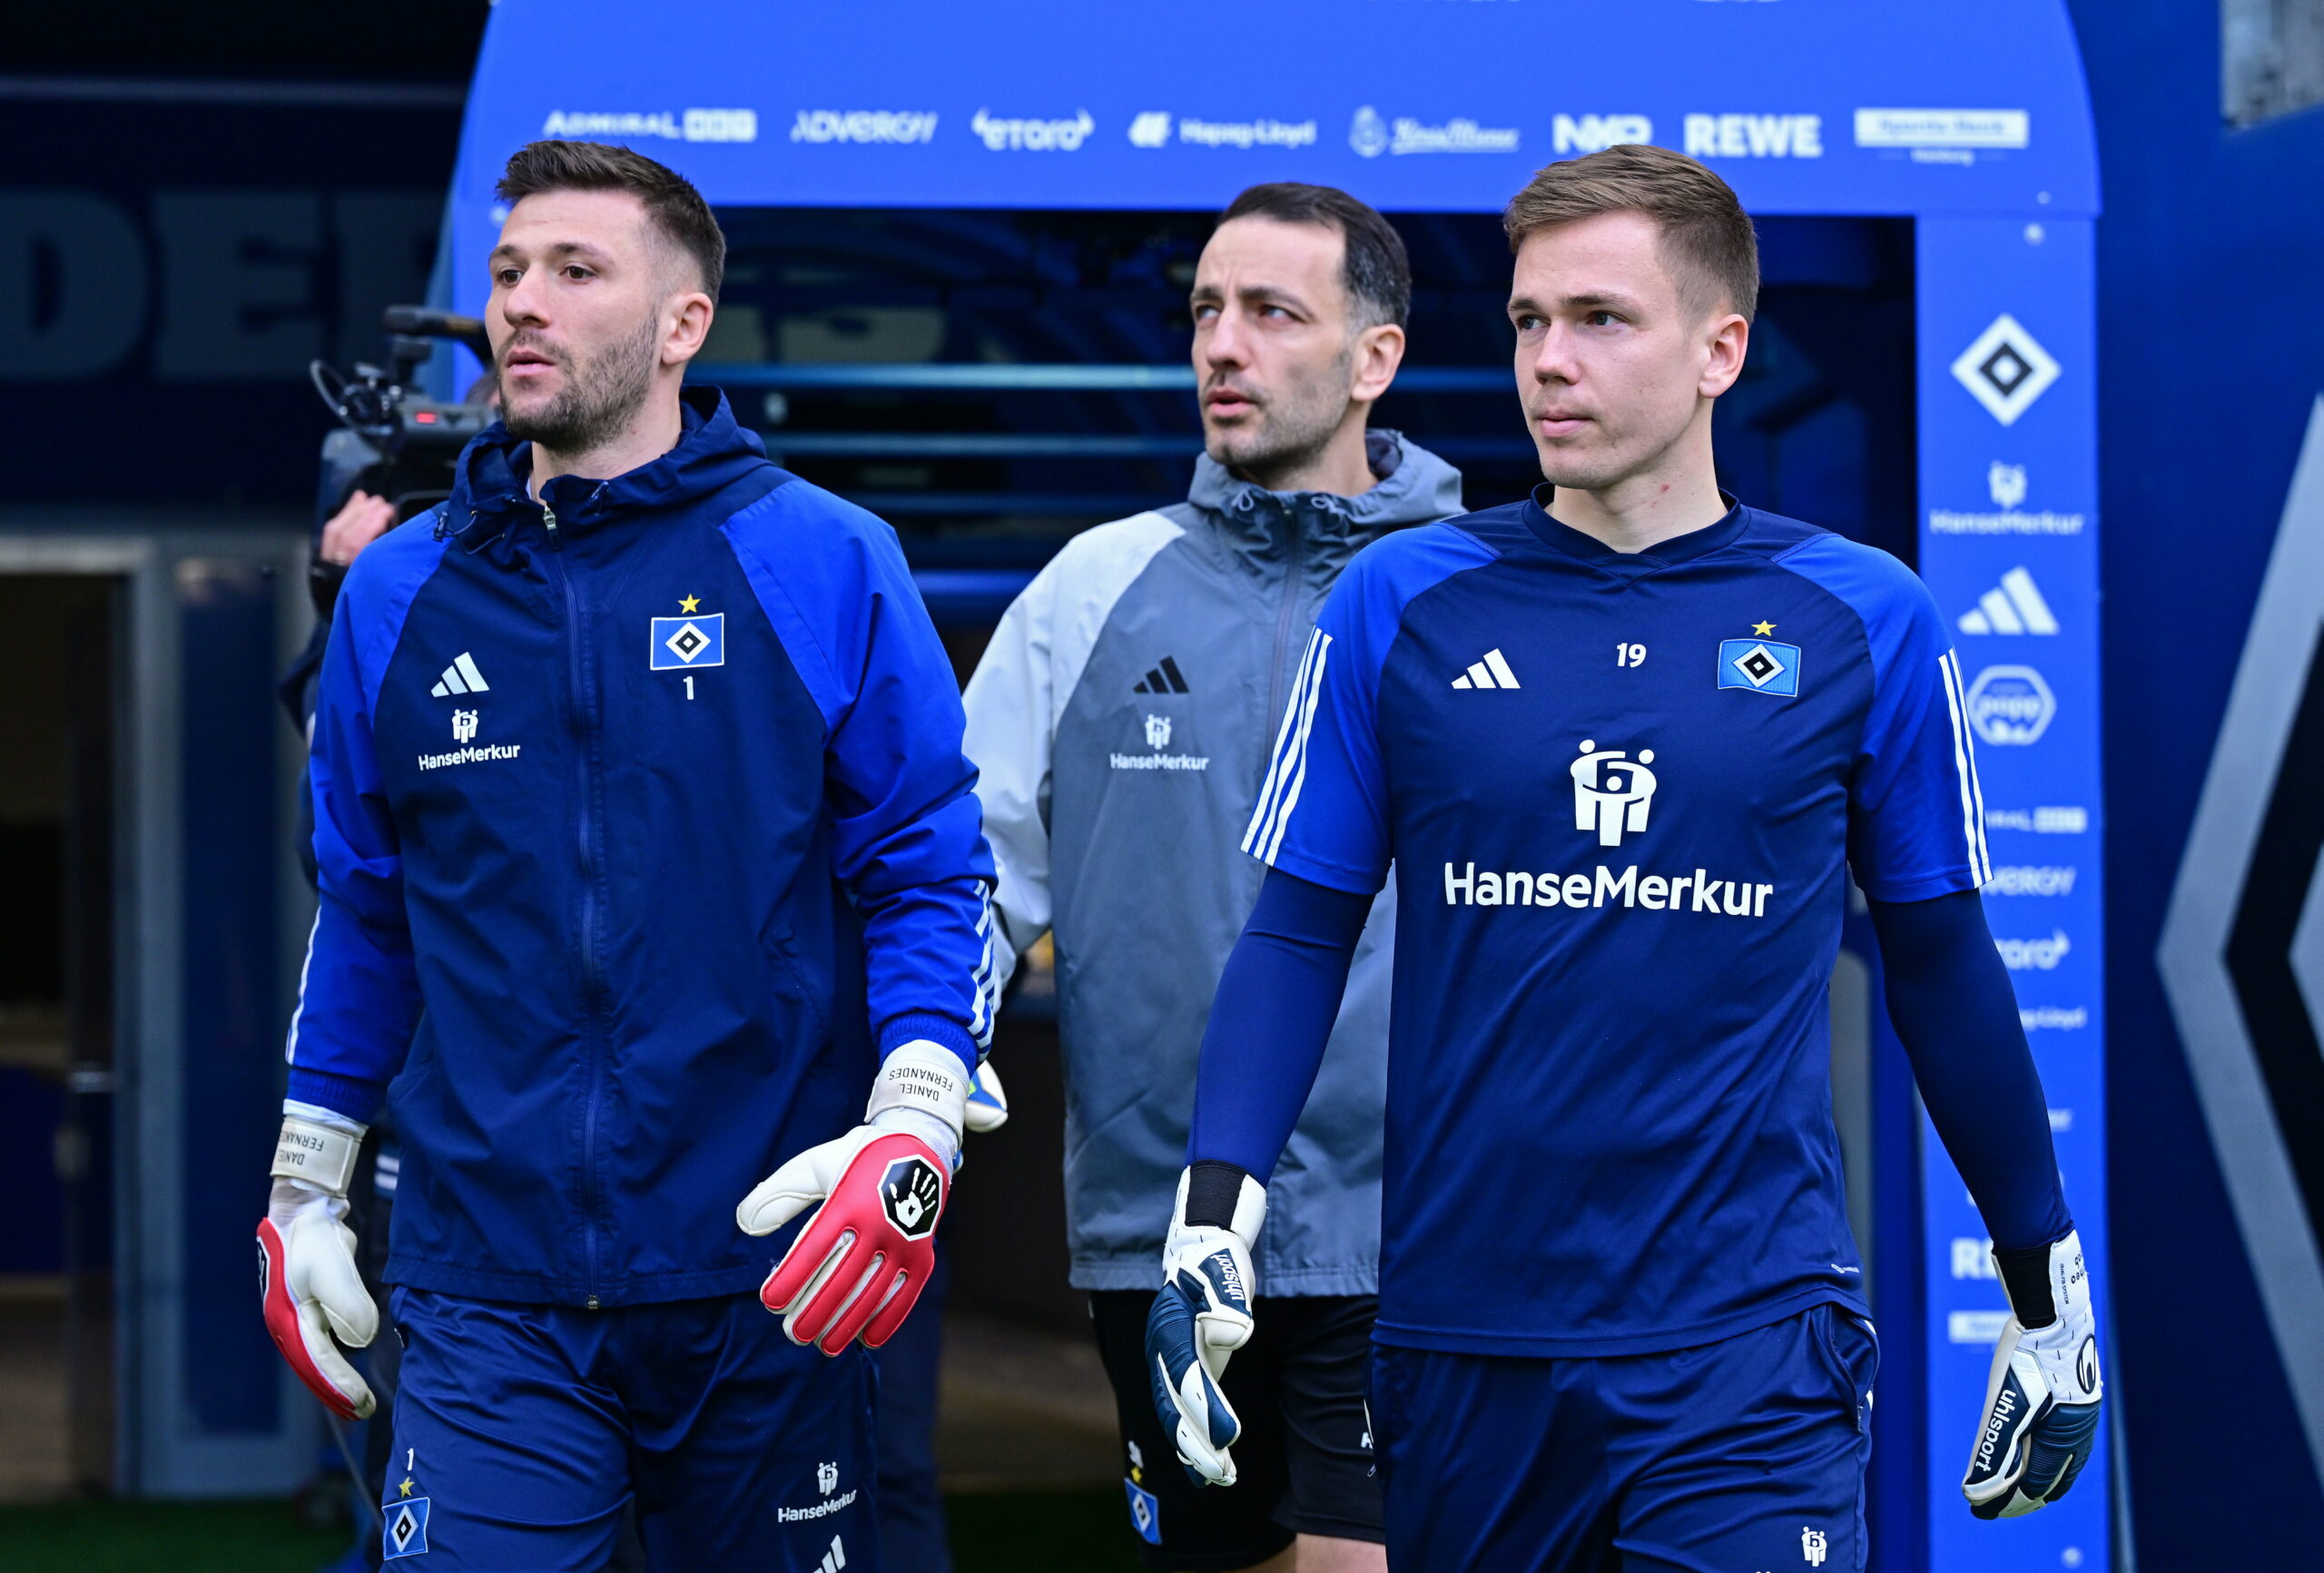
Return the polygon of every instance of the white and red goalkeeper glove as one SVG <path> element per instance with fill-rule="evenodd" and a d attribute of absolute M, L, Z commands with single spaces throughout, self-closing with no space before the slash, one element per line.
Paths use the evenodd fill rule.
<path fill-rule="evenodd" d="M 795 1342 L 837 1356 L 857 1337 L 872 1349 L 887 1342 L 904 1322 L 934 1265 L 934 1239 L 960 1151 L 971 1077 L 958 1054 L 930 1040 L 916 1038 L 887 1055 L 868 1105 L 863 1126 L 793 1157 L 742 1200 L 736 1217 L 744 1233 L 760 1236 L 778 1229 L 814 1202 L 823 1203 L 762 1286 L 761 1303 L 783 1318 L 783 1332 Z"/>
<path fill-rule="evenodd" d="M 257 1230 L 263 1315 L 271 1337 L 302 1382 L 331 1411 L 348 1421 L 366 1418 L 375 1410 L 374 1395 L 338 1347 L 367 1347 L 378 1331 L 378 1309 L 354 1263 L 355 1234 L 346 1223 L 348 1185 L 367 1126 L 302 1105 L 302 1113 L 286 1113 L 274 1161 L 269 1210 Z"/>

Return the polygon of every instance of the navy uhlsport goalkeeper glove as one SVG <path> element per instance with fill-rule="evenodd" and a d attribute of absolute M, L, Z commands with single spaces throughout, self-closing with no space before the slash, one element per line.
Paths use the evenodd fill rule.
<path fill-rule="evenodd" d="M 2090 1285 L 2078 1233 L 2046 1247 L 1994 1253 L 1994 1260 L 2013 1310 L 1994 1349 L 1984 1419 L 1962 1486 L 1974 1516 L 1985 1519 L 2027 1514 L 2065 1495 L 2094 1450 L 2102 1394 Z"/>
<path fill-rule="evenodd" d="M 1251 1253 L 1265 1214 L 1265 1188 L 1248 1174 L 1231 1164 L 1206 1160 L 1183 1173 L 1164 1253 L 1164 1283 L 1149 1314 L 1144 1348 L 1158 1418 L 1195 1484 L 1232 1486 L 1236 1475 L 1229 1450 L 1239 1436 L 1240 1424 L 1220 1385 L 1230 1355 L 1246 1342 L 1255 1330 L 1251 1303 L 1256 1291 Z"/>

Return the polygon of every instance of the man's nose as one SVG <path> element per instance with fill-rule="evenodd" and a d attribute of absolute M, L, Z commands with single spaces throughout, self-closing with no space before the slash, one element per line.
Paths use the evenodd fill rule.
<path fill-rule="evenodd" d="M 504 296 L 501 304 L 501 313 L 509 324 L 521 327 L 538 326 L 546 322 L 544 287 L 537 281 L 537 274 L 528 270 Z"/>
<path fill-rule="evenodd" d="M 1571 334 L 1561 325 L 1551 324 L 1543 333 L 1526 362 L 1526 369 L 1536 382 L 1573 382 L 1578 379 L 1579 366 L 1574 354 L 1575 341 Z"/>
<path fill-rule="evenodd" d="M 1248 347 L 1243 343 L 1242 326 L 1236 313 L 1223 310 L 1214 320 L 1207 333 L 1198 340 L 1197 354 L 1214 367 L 1241 367 L 1248 364 Z"/>

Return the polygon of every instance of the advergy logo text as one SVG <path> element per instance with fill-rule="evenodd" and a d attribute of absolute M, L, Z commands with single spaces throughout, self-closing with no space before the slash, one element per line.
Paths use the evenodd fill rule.
<path fill-rule="evenodd" d="M 540 133 L 545 138 L 647 137 L 697 143 L 753 143 L 757 137 L 757 113 L 751 109 L 687 109 L 681 112 L 618 113 L 551 112 Z"/>
<path fill-rule="evenodd" d="M 793 143 L 823 143 L 910 144 L 931 143 L 940 117 L 935 112 L 901 111 L 840 111 L 800 109 L 789 138 Z"/>

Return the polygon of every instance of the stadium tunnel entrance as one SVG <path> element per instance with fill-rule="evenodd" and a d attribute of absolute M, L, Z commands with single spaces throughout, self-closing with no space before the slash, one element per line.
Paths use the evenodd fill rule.
<path fill-rule="evenodd" d="M 498 170 L 512 149 L 544 134 L 625 141 L 686 172 L 721 212 L 734 248 L 726 300 L 697 378 L 722 386 L 784 464 L 892 519 L 963 673 L 1000 608 L 1073 530 L 1181 496 L 1197 439 L 1182 301 L 1208 217 L 1246 184 L 1285 178 L 1343 185 L 1396 220 L 1420 283 L 1406 369 L 1378 415 L 1462 467 L 1472 507 L 1510 498 L 1533 482 L 1499 323 L 1509 264 L 1494 215 L 1537 164 L 1624 140 L 1679 146 L 1725 175 L 1760 223 L 1769 286 L 1746 379 L 1718 413 L 1722 479 L 1741 496 L 1891 549 L 1916 565 L 1956 628 L 2000 881 L 1989 909 L 2018 982 L 2083 1242 L 2104 1259 L 2093 251 L 2098 173 L 2080 64 L 2063 4 L 1966 0 L 1938 14 L 1904 0 L 1868 0 L 1841 15 L 1786 6 L 1344 6 L 1335 0 L 1260 0 L 1264 33 L 1300 48 L 1296 75 L 1221 84 L 1220 38 L 1255 36 L 1251 5 L 898 0 L 876 12 L 708 5 L 683 34 L 611 4 L 497 8 L 480 54 L 444 226 L 433 304 L 480 309 Z M 118 953 L 137 961 L 135 1064 L 117 1123 L 141 1132 L 142 1160 L 114 1164 L 138 1265 L 115 1292 L 145 1328 L 120 1406 L 124 1481 L 155 1490 L 256 1489 L 304 1474 L 318 1434 L 248 1312 L 246 1205 L 224 1230 L 190 1201 L 194 1164 L 264 1145 L 306 903 L 293 854 L 295 750 L 271 709 L 246 719 L 188 676 L 212 662 L 279 669 L 303 630 L 290 573 L 261 581 L 262 551 L 123 543 L 125 697 L 141 752 L 123 773 L 133 864 Z M 1998 1538 L 1972 1527 L 1955 1484 L 2004 1303 L 1973 1208 L 1918 1109 L 1879 1001 L 1878 964 L 1858 914 L 1834 989 L 1836 1104 L 1885 1347 L 1875 1422 L 1874 1565 L 1886 1570 L 2108 1568 L 2116 1500 L 2111 1441 L 2072 1498 Z M 1017 1118 L 980 1154 L 951 1239 L 960 1300 L 1026 1321 L 1078 1324 L 1063 1273 L 1052 1026 L 1034 977 L 1001 1027 Z M 1478 64 L 1558 59 L 1594 26 L 1620 26 L 1625 47 L 1596 54 L 1587 89 Z M 447 351 L 436 392 L 454 396 L 476 369 Z M 215 1077 L 250 1079 L 228 1113 Z"/>

